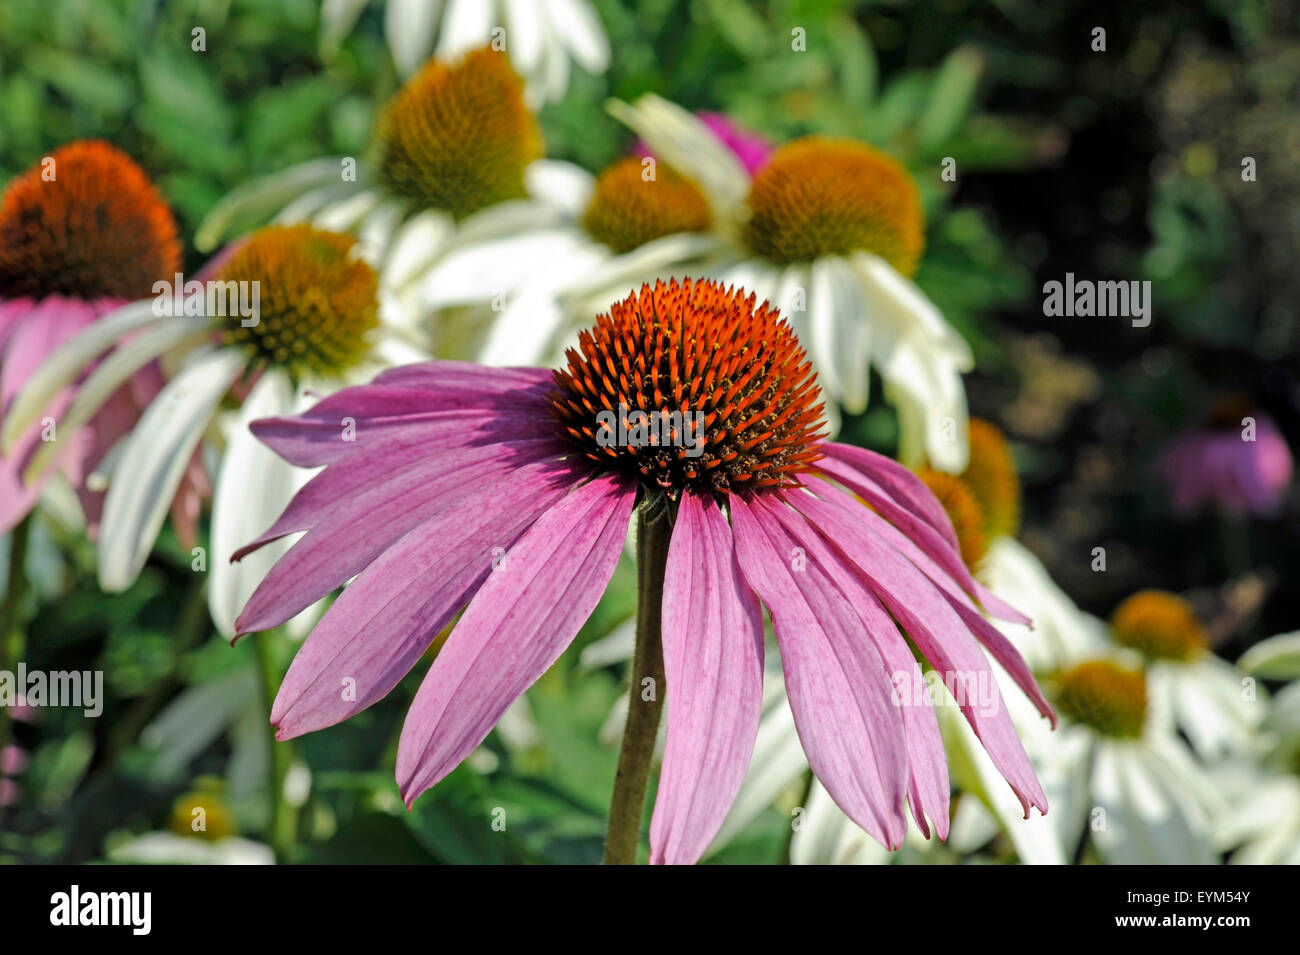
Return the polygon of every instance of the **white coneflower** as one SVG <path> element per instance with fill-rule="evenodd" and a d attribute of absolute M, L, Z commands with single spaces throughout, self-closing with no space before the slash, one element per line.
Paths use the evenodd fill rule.
<path fill-rule="evenodd" d="M 57 434 L 71 434 L 97 413 L 103 400 L 141 367 L 163 355 L 176 371 L 102 469 L 108 485 L 98 543 L 100 586 L 118 592 L 132 585 L 150 553 L 176 489 L 198 445 L 208 432 L 224 430 L 225 443 L 214 488 L 208 597 L 214 621 L 223 633 L 233 636 L 235 616 L 284 548 L 283 543 L 237 563 L 229 563 L 233 552 L 272 523 L 312 473 L 287 464 L 255 440 L 247 426 L 255 419 L 297 412 L 312 395 L 326 394 L 396 363 L 420 357 L 395 340 L 379 321 L 375 273 L 357 254 L 353 238 L 300 225 L 267 227 L 238 245 L 216 265 L 213 283 L 182 300 L 183 315 L 160 314 L 153 299 L 126 306 L 71 339 L 32 375 L 10 409 L 4 433 L 17 435 L 50 399 L 88 367 L 95 366 L 58 422 Z M 245 290 L 256 308 L 207 310 L 207 287 Z M 54 460 L 63 439 L 46 443 L 27 468 L 34 479 Z M 222 404 L 229 394 L 238 400 L 237 412 L 222 414 Z M 129 339 L 95 367 L 96 360 L 129 335 Z M 341 443 L 349 440 L 346 420 L 337 427 Z"/>
<path fill-rule="evenodd" d="M 541 127 L 523 100 L 521 84 L 504 54 L 479 48 L 453 63 L 432 60 L 386 104 L 376 125 L 371 156 L 359 161 L 342 157 L 313 160 L 250 183 L 234 191 L 214 207 L 197 232 L 196 244 L 202 251 L 214 248 L 231 232 L 271 220 L 283 224 L 309 222 L 317 228 L 351 234 L 358 238 L 362 255 L 378 271 L 380 307 L 385 322 L 403 330 L 419 345 L 430 339 L 440 357 L 474 357 L 456 340 L 466 332 L 453 321 L 440 322 L 420 300 L 419 291 L 428 272 L 446 253 L 497 237 L 545 227 L 562 219 L 562 212 L 549 197 L 569 193 L 587 174 L 567 163 L 544 160 Z M 489 296 L 499 285 L 495 280 L 484 292 Z"/>
<path fill-rule="evenodd" d="M 1157 590 L 1146 590 L 1131 595 L 1116 608 L 1110 620 L 1110 634 L 1117 643 L 1140 653 L 1146 662 L 1154 712 L 1172 729 L 1183 731 L 1195 751 L 1205 759 L 1218 759 L 1231 753 L 1244 754 L 1258 749 L 1258 731 L 1266 715 L 1265 692 L 1255 687 L 1242 672 L 1209 650 L 1209 637 L 1192 606 L 1180 596 Z"/>
<path fill-rule="evenodd" d="M 942 471 L 959 471 L 966 465 L 966 399 L 961 374 L 974 366 L 969 347 L 912 281 L 924 244 L 924 223 L 917 186 L 902 165 L 878 149 L 854 140 L 811 137 L 780 147 L 751 179 L 740 160 L 717 140 L 700 118 L 656 96 L 644 96 L 631 106 L 617 102 L 611 107 L 665 163 L 693 181 L 708 199 L 714 216 L 714 244 L 707 257 L 709 274 L 765 296 L 789 316 L 814 361 L 826 396 L 849 412 L 860 412 L 867 404 L 870 366 L 880 372 L 888 399 L 898 410 L 901 428 L 900 456 L 911 466 L 925 458 Z"/>
<path fill-rule="evenodd" d="M 561 99 L 567 89 L 572 62 L 591 74 L 603 74 L 609 65 L 610 53 L 608 40 L 591 0 L 388 0 L 385 12 L 384 32 L 395 63 L 403 75 L 413 74 L 431 54 L 446 58 L 489 43 L 509 53 L 514 66 L 526 80 L 528 100 L 535 105 Z M 367 0 L 325 0 L 322 7 L 322 44 L 327 50 L 335 47 L 350 33 Z"/>

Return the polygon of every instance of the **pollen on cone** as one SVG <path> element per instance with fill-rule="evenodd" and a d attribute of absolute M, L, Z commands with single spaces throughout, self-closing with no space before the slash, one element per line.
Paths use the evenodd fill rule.
<path fill-rule="evenodd" d="M 869 145 L 851 140 L 810 137 L 796 141 L 776 151 L 754 177 L 748 200 L 750 218 L 744 231 L 748 246 L 776 263 L 810 261 L 824 255 L 844 255 L 856 251 L 872 252 L 886 260 L 899 272 L 910 277 L 916 271 L 924 244 L 924 226 L 919 193 L 910 175 L 895 159 Z"/>
<path fill-rule="evenodd" d="M 485 48 L 468 53 L 460 63 L 450 65 L 433 59 L 398 92 L 383 111 L 376 130 L 379 174 L 390 190 L 429 208 L 445 210 L 460 219 L 497 202 L 525 197 L 524 169 L 544 152 L 539 124 L 524 103 L 522 85 L 504 54 Z"/>
<path fill-rule="evenodd" d="M 646 180 L 641 157 L 626 157 L 607 168 L 598 178 L 583 218 L 583 225 L 591 236 L 622 255 L 652 240 L 675 233 L 703 231 L 709 227 L 711 217 L 706 199 L 694 185 L 667 167 L 660 165 L 655 169 L 654 178 Z"/>
<path fill-rule="evenodd" d="M 1175 594 L 1156 590 L 1145 590 L 1132 595 L 1120 604 L 1112 615 L 1111 623 L 1112 633 L 1116 641 L 1155 659 L 1182 660 L 1192 659 L 1209 645 L 1208 635 L 1190 603 Z"/>
<path fill-rule="evenodd" d="M 181 266 L 181 249 L 172 212 L 147 176 L 129 156 L 103 141 L 84 141 L 62 146 L 11 181 L 0 204 L 0 297 L 44 297 L 57 294 L 88 300 L 107 298 L 131 300 L 149 297 L 156 281 L 171 279 Z"/>
<path fill-rule="evenodd" d="M 312 374 L 335 375 L 357 363 L 369 349 L 369 334 L 378 327 L 378 279 L 373 269 L 358 256 L 354 238 L 304 225 L 267 227 L 253 234 L 222 267 L 217 278 L 222 282 L 244 283 L 246 289 L 257 283 L 259 306 L 255 322 L 248 324 L 240 313 L 227 316 L 224 337 L 229 344 L 247 347 L 253 360 L 285 368 L 296 375 Z"/>
<path fill-rule="evenodd" d="M 598 317 L 595 326 L 581 333 L 578 348 L 567 351 L 567 367 L 556 372 L 557 393 L 553 404 L 561 435 L 598 464 L 636 476 L 648 489 L 664 491 L 671 500 L 688 487 L 722 496 L 734 490 L 788 486 L 820 456 L 814 445 L 821 434 L 823 405 L 812 367 L 788 323 L 765 302 L 758 305 L 754 295 L 710 281 L 685 279 L 645 286 Z"/>

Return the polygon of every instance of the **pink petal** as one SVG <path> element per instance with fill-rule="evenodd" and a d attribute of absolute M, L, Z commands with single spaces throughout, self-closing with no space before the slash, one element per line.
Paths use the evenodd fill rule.
<path fill-rule="evenodd" d="M 524 474 L 517 480 L 495 483 L 493 490 L 445 509 L 405 534 L 364 570 L 327 611 L 296 656 L 280 688 L 271 715 L 279 738 L 288 738 L 331 725 L 361 711 L 391 691 L 492 572 L 497 548 L 504 552 L 578 477 L 571 476 L 565 483 L 543 481 L 535 474 Z M 241 632 L 250 628 L 251 600 L 237 624 Z M 283 558 L 276 570 L 292 562 Z"/>
<path fill-rule="evenodd" d="M 502 455 L 499 446 L 489 446 L 473 458 L 444 457 L 449 463 L 446 470 L 425 465 L 402 472 L 398 478 L 346 499 L 323 521 L 314 527 L 281 558 L 259 585 L 240 614 L 235 630 L 239 634 L 278 626 L 362 571 L 400 538 L 418 527 L 423 534 L 441 534 L 444 523 L 462 524 L 467 513 L 487 519 L 499 535 L 510 522 L 525 521 L 560 496 L 575 476 L 572 467 L 551 457 L 522 464 Z"/>
<path fill-rule="evenodd" d="M 944 508 L 917 475 L 900 463 L 884 455 L 866 449 L 825 440 L 820 447 L 826 457 L 839 462 L 858 472 L 873 485 L 872 497 L 886 496 L 891 503 L 904 508 L 925 521 L 956 549 L 958 544 L 955 532 Z"/>
<path fill-rule="evenodd" d="M 399 742 L 396 777 L 407 805 L 446 775 L 487 736 L 505 709 L 547 670 L 569 644 L 596 605 L 620 557 L 636 493 L 636 485 L 622 478 L 604 475 L 574 489 L 540 518 L 507 553 L 505 566 L 493 573 L 475 596 L 430 669 L 410 709 Z"/>
<path fill-rule="evenodd" d="M 905 535 L 835 486 L 822 481 L 809 483 L 809 490 L 835 505 L 835 509 L 822 513 L 819 518 L 822 528 L 835 539 L 849 540 L 864 530 L 859 526 L 864 520 L 868 530 L 901 552 L 939 588 L 978 640 L 1003 667 L 1044 716 L 1056 726 L 1056 715 L 1037 684 L 1022 656 L 1000 631 L 981 615 L 957 584 Z M 791 498 L 798 507 L 804 498 Z"/>
<path fill-rule="evenodd" d="M 862 584 L 852 563 L 832 546 L 834 542 L 821 527 L 814 534 L 808 530 L 810 525 L 792 511 L 774 506 L 771 510 L 793 535 L 797 536 L 811 561 L 839 588 L 857 613 L 867 636 L 882 654 L 894 691 L 892 699 L 901 712 L 908 753 L 908 793 L 913 815 L 920 830 L 928 837 L 930 832 L 926 817 L 934 822 L 940 838 L 947 839 L 950 789 L 946 758 L 936 715 L 926 696 L 920 693 L 924 686 L 922 671 L 897 626 L 872 592 Z M 789 495 L 786 500 L 794 504 L 801 495 Z"/>
<path fill-rule="evenodd" d="M 917 518 L 915 512 L 899 506 L 863 469 L 842 463 L 833 456 L 818 461 L 817 467 L 822 474 L 839 482 L 872 505 L 908 539 L 908 551 L 919 550 L 931 562 L 937 565 L 965 591 L 978 599 L 992 613 L 1000 619 L 1030 625 L 1030 619 L 995 596 L 975 580 L 962 560 L 950 522 L 946 524 L 947 535 L 940 534 L 932 525 Z M 930 491 L 921 485 L 927 500 L 936 507 L 940 506 Z M 950 544 L 947 534 L 952 536 Z"/>
<path fill-rule="evenodd" d="M 792 535 L 760 497 L 747 500 L 734 493 L 730 501 L 737 556 L 745 577 L 769 609 L 780 648 L 788 694 L 798 733 L 812 770 L 844 812 L 881 843 L 896 849 L 906 833 L 904 802 L 908 760 L 901 713 L 891 702 L 893 692 L 885 663 L 872 641 L 861 639 L 863 625 L 834 582 L 815 562 L 799 563 L 804 541 Z"/>
<path fill-rule="evenodd" d="M 373 452 L 378 444 L 397 438 L 420 434 L 444 444 L 492 435 L 498 440 L 536 436 L 538 419 L 549 420 L 548 401 L 553 387 L 551 373 L 543 369 L 488 369 L 451 362 L 433 362 L 396 368 L 382 374 L 373 383 L 344 389 L 326 398 L 301 415 L 255 421 L 251 427 L 256 436 L 287 460 L 298 466 L 313 467 L 337 462 L 364 448 Z"/>
<path fill-rule="evenodd" d="M 954 680 L 967 689 L 961 709 L 993 761 L 1018 796 L 1028 817 L 1030 803 L 1046 812 L 1046 799 L 1008 714 L 990 667 L 978 644 L 947 599 L 947 595 L 891 545 L 869 531 L 867 521 L 853 521 L 863 508 L 844 497 L 850 503 L 830 504 L 836 489 L 813 482 L 813 489 L 828 496 L 826 500 L 802 493 L 788 495 L 792 503 L 835 542 L 835 547 L 851 559 L 863 581 L 904 628 L 920 650 L 947 682 Z M 991 713 L 971 701 L 979 699 L 980 689 L 990 693 Z M 848 515 L 849 521 L 837 520 L 837 516 Z"/>
<path fill-rule="evenodd" d="M 744 778 L 752 754 L 761 713 L 764 655 L 762 613 L 759 601 L 740 576 L 727 519 L 712 501 L 702 502 L 692 491 L 682 495 L 668 553 L 663 600 L 662 634 L 667 694 L 667 739 L 650 831 L 651 864 L 692 864 L 698 860 L 720 828 Z"/>

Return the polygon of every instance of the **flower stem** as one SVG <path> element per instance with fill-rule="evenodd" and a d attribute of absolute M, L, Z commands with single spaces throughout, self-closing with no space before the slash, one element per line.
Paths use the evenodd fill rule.
<path fill-rule="evenodd" d="M 290 743 L 277 741 L 272 728 L 268 740 L 271 769 L 269 784 L 269 809 L 268 841 L 278 863 L 283 864 L 289 861 L 295 839 L 296 822 L 293 810 L 286 801 L 285 786 L 292 756 Z M 272 644 L 278 631 L 273 630 L 257 634 L 254 638 L 257 663 L 262 685 L 264 706 L 269 717 L 281 678 L 274 659 Z"/>
<path fill-rule="evenodd" d="M 31 521 L 30 515 L 21 520 L 12 530 L 10 541 L 7 582 L 3 603 L 0 607 L 0 672 L 12 669 L 22 655 L 24 643 L 20 625 L 21 605 L 25 595 L 27 580 L 25 570 L 25 564 Z M 10 740 L 12 721 L 8 706 L 0 706 L 0 753 Z"/>
<path fill-rule="evenodd" d="M 661 608 L 671 524 L 667 513 L 648 518 L 644 508 L 639 515 L 637 538 L 638 588 L 636 638 L 627 715 L 610 808 L 604 859 L 604 864 L 635 864 L 647 789 L 666 687 L 661 640 Z"/>

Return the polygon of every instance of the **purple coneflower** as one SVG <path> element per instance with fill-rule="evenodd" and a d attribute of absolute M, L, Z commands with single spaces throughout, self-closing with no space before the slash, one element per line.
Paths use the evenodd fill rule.
<path fill-rule="evenodd" d="M 274 703 L 272 718 L 281 740 L 338 723 L 387 695 L 464 606 L 417 694 L 401 733 L 396 776 L 408 806 L 480 745 L 507 707 L 556 661 L 595 607 L 622 551 L 629 520 L 639 504 L 640 606 L 630 708 L 610 822 L 606 861 L 634 861 L 665 677 L 670 706 L 666 746 L 650 833 L 652 863 L 697 861 L 723 820 L 748 766 L 759 721 L 763 670 L 763 604 L 772 618 L 798 734 L 815 774 L 845 813 L 885 845 L 897 847 L 906 832 L 905 803 L 923 832 L 947 833 L 949 784 L 935 712 L 896 693 L 899 681 L 922 681 L 914 649 L 952 684 L 992 686 L 985 650 L 1005 667 L 1046 717 L 1053 714 L 1021 658 L 979 611 L 1025 621 L 972 580 L 940 504 L 911 472 L 879 454 L 821 439 L 821 396 L 809 362 L 785 319 L 741 290 L 687 280 L 644 287 L 600 316 L 560 371 L 433 362 L 388 370 L 366 386 L 345 389 L 299 415 L 254 422 L 254 434 L 292 464 L 325 468 L 299 492 L 279 520 L 237 557 L 291 533 L 307 531 L 266 577 L 237 620 L 239 634 L 275 627 L 355 576 L 300 649 Z M 1025 809 L 1047 803 L 1000 697 L 985 707 L 970 693 L 962 710 Z M 642 440 L 649 412 L 672 425 L 658 443 Z M 339 438 L 344 418 L 354 421 L 353 441 Z"/>
<path fill-rule="evenodd" d="M 1183 434 L 1167 450 L 1162 462 L 1163 475 L 1171 493 L 1174 511 L 1183 516 L 1194 513 L 1208 503 L 1229 514 L 1269 516 L 1277 513 L 1291 480 L 1293 467 L 1292 455 L 1284 437 L 1270 418 L 1252 411 L 1245 403 L 1232 398 L 1215 409 L 1206 426 Z"/>
<path fill-rule="evenodd" d="M 171 277 L 180 267 L 180 246 L 172 213 L 147 176 L 129 157 L 105 142 L 89 141 L 65 145 L 10 182 L 0 203 L 0 416 L 7 412 L 33 373 L 62 345 L 106 315 L 133 300 L 150 296 L 154 281 Z M 103 495 L 87 488 L 87 479 L 114 443 L 131 428 L 143 408 L 162 386 L 161 375 L 152 366 L 103 396 L 100 410 L 62 446 L 58 464 L 80 496 L 91 528 L 97 523 Z M 74 383 L 58 391 L 21 432 L 7 435 L 0 461 L 0 534 L 11 529 L 32 509 L 47 480 L 24 482 L 23 474 L 32 458 L 53 438 L 52 424 L 70 404 L 80 385 Z M 188 515 L 197 507 L 184 495 L 176 500 Z"/>

